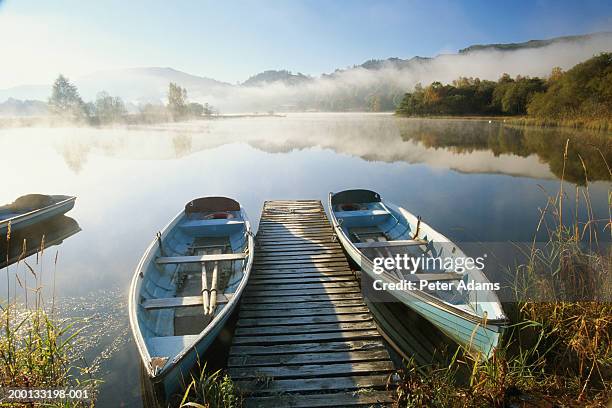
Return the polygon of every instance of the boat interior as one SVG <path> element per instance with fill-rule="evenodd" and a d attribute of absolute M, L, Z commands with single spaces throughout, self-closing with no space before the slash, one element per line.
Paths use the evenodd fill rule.
<path fill-rule="evenodd" d="M 441 262 L 433 262 L 433 259 L 453 255 L 452 242 L 437 242 L 429 237 L 419 218 L 415 223 L 410 222 L 401 214 L 385 205 L 377 193 L 367 190 L 349 190 L 332 195 L 332 209 L 338 223 L 345 235 L 364 256 L 372 261 L 376 258 L 394 258 L 398 255 L 408 254 L 410 258 L 432 259 L 424 270 L 423 261 L 415 271 L 393 268 L 385 269 L 385 273 L 396 279 L 412 281 L 426 280 L 430 282 L 441 281 L 453 281 L 466 280 L 468 277 L 466 273 L 445 269 Z M 469 302 L 466 291 L 457 290 L 455 285 L 448 285 L 454 288 L 450 290 L 433 290 L 425 289 L 424 291 L 454 305 L 460 305 Z"/>
<path fill-rule="evenodd" d="M 248 253 L 248 234 L 247 225 L 239 204 L 233 200 L 221 197 L 207 197 L 188 202 L 184 212 L 164 236 L 158 235 L 155 253 L 148 263 L 142 266 L 143 276 L 139 299 L 139 324 L 151 357 L 162 359 L 161 363 L 179 354 L 183 349 L 192 345 L 200 333 L 207 328 L 214 318 L 223 312 L 226 305 L 245 276 Z"/>

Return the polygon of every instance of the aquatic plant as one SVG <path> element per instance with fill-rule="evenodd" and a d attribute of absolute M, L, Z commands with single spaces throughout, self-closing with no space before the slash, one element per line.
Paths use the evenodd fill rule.
<path fill-rule="evenodd" d="M 229 376 L 220 370 L 209 372 L 205 363 L 199 367 L 200 374 L 196 377 L 192 376 L 190 382 L 184 392 L 183 397 L 180 403 L 180 407 L 211 408 L 236 408 L 242 406 L 241 398 L 235 385 Z"/>
<path fill-rule="evenodd" d="M 559 191 L 556 195 L 547 197 L 547 204 L 542 210 L 536 233 L 541 229 L 548 231 L 549 240 L 543 245 L 536 245 L 535 237 L 530 249 L 526 251 L 527 261 L 517 268 L 514 289 L 517 303 L 505 306 L 512 323 L 505 334 L 504 339 L 490 359 L 483 359 L 460 348 L 447 365 L 416 366 L 410 361 L 400 373 L 401 380 L 397 389 L 398 407 L 481 407 L 526 406 L 577 406 L 604 407 L 609 400 L 612 390 L 612 348 L 609 341 L 612 328 L 612 255 L 609 242 L 602 242 L 598 235 L 603 224 L 603 232 L 612 227 L 612 214 L 608 214 L 608 220 L 596 220 L 592 212 L 588 188 L 587 168 L 583 164 L 586 182 L 583 188 L 576 185 L 575 207 L 572 221 L 567 222 L 563 174 Z M 587 207 L 588 220 L 581 221 L 577 217 L 580 201 Z M 563 153 L 566 162 L 568 154 L 569 139 Z M 608 204 L 612 209 L 612 191 L 608 196 Z"/>
<path fill-rule="evenodd" d="M 2 322 L 0 341 L 0 388 L 32 388 L 59 389 L 78 388 L 82 390 L 87 389 L 88 399 L 58 399 L 40 401 L 35 404 L 56 407 L 94 407 L 95 386 L 97 382 L 94 378 L 81 376 L 82 368 L 72 359 L 71 350 L 80 333 L 73 320 L 57 318 L 53 312 L 55 300 L 54 295 L 50 312 L 44 307 L 41 282 L 41 270 L 37 271 L 25 261 L 26 269 L 22 280 L 15 274 L 15 280 L 25 292 L 26 305 L 18 303 L 16 292 L 11 300 L 9 266 L 6 267 L 7 283 L 7 300 L 1 307 L 0 317 Z M 33 289 L 27 286 L 27 274 L 33 275 L 35 283 Z M 27 305 L 28 292 L 34 292 L 34 303 Z M 3 406 L 24 406 L 24 402 L 10 403 L 5 401 Z M 42 256 L 44 249 L 44 239 L 42 239 L 38 256 Z M 11 229 L 9 224 L 6 240 L 10 246 Z M 18 262 L 22 261 L 25 254 L 25 242 Z"/>

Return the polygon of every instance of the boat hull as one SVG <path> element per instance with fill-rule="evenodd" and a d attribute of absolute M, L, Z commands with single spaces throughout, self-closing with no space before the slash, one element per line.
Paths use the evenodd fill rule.
<path fill-rule="evenodd" d="M 152 384 L 155 395 L 159 400 L 166 400 L 191 381 L 191 370 L 200 363 L 210 360 L 206 353 L 225 326 L 236 308 L 249 277 L 253 261 L 254 239 L 246 212 L 236 203 L 238 208 L 230 211 L 239 212 L 241 220 L 229 218 L 195 218 L 191 220 L 186 217 L 186 211 L 181 211 L 158 235 L 150 244 L 140 261 L 132 279 L 128 305 L 131 329 L 141 358 L 148 383 Z M 183 323 L 180 333 L 174 333 L 175 327 L 164 326 L 175 317 L 172 307 L 190 307 L 190 305 L 174 306 L 167 304 L 160 307 L 161 311 L 157 316 L 149 315 L 142 304 L 144 295 L 149 299 L 174 297 L 193 298 L 193 295 L 177 295 L 176 288 L 168 285 L 176 281 L 173 274 L 179 269 L 161 270 L 155 260 L 161 256 L 176 255 L 180 258 L 189 256 L 184 252 L 192 240 L 198 237 L 224 237 L 234 241 L 232 248 L 240 253 L 246 248 L 246 255 L 236 259 L 244 259 L 240 270 L 234 270 L 237 275 L 230 275 L 231 286 L 226 287 L 224 304 L 218 306 L 214 315 L 205 325 L 200 332 L 189 332 L 202 323 Z M 193 236 L 193 232 L 199 224 L 205 226 Z M 182 260 L 177 263 L 186 263 Z"/>
<path fill-rule="evenodd" d="M 10 222 L 12 231 L 20 230 L 57 216 L 65 214 L 73 208 L 75 204 L 76 197 L 69 197 L 61 201 L 46 207 L 42 208 L 23 214 L 17 215 L 11 218 L 0 221 L 0 235 L 5 235 L 8 230 L 8 223 Z"/>
<path fill-rule="evenodd" d="M 373 284 L 377 279 L 383 283 L 398 283 L 400 279 L 384 274 L 380 275 L 374 272 L 374 263 L 362 253 L 348 237 L 342 226 L 343 220 L 339 222 L 334 211 L 333 200 L 333 194 L 330 194 L 328 204 L 335 233 L 344 249 L 355 265 L 362 270 L 364 297 L 367 302 L 374 305 L 378 302 L 398 302 L 408 307 L 428 321 L 454 341 L 464 347 L 470 352 L 489 357 L 498 343 L 507 322 L 505 318 L 487 319 L 467 312 L 417 289 L 380 291 L 374 289 Z M 436 232 L 425 224 L 418 221 L 422 230 L 426 230 L 428 236 L 435 236 L 442 242 L 452 244 L 447 238 Z M 417 218 L 391 203 L 384 203 L 384 208 L 392 208 L 397 217 L 410 217 L 417 221 Z M 500 306 L 498 301 L 491 302 L 479 302 L 481 306 L 493 305 Z M 380 306 L 379 315 L 385 308 Z M 381 324 L 383 328 L 389 325 Z M 376 198 L 382 202 L 377 194 Z M 407 353 L 412 354 L 408 349 Z"/>
<path fill-rule="evenodd" d="M 223 317 L 215 326 L 206 337 L 203 338 L 190 349 L 187 354 L 169 369 L 158 376 L 149 378 L 153 385 L 157 397 L 161 400 L 165 400 L 178 390 L 191 381 L 191 373 L 194 367 L 198 367 L 198 363 L 207 361 L 207 351 L 219 335 L 229 320 L 231 313 L 227 313 Z"/>
<path fill-rule="evenodd" d="M 400 302 L 407 306 L 426 319 L 452 339 L 469 350 L 476 350 L 488 355 L 497 344 L 504 326 L 469 320 L 450 310 L 443 309 L 419 297 L 419 291 L 388 291 L 387 294 L 392 297 L 394 301 Z M 353 261 L 372 282 L 375 278 L 380 280 L 380 276 L 374 273 L 371 262 L 365 262 L 362 254 L 349 244 L 344 236 L 340 235 L 340 241 L 350 257 Z M 363 296 L 371 302 L 377 302 L 368 295 L 366 290 Z"/>

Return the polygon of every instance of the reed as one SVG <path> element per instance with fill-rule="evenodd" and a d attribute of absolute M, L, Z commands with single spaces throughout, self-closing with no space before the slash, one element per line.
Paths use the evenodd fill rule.
<path fill-rule="evenodd" d="M 50 400 L 36 404 L 53 407 L 94 407 L 94 394 L 97 381 L 90 377 L 80 376 L 82 370 L 71 357 L 73 347 L 80 334 L 80 330 L 76 328 L 76 322 L 68 319 L 61 319 L 46 310 L 43 300 L 41 266 L 37 270 L 22 259 L 25 253 L 24 249 L 17 264 L 23 263 L 26 267 L 22 278 L 15 272 L 15 282 L 24 290 L 26 303 L 22 304 L 18 302 L 17 293 L 11 299 L 9 266 L 6 267 L 7 283 L 7 299 L 1 307 L 0 366 L 0 388 L 28 388 L 65 389 L 69 387 L 88 388 L 91 398 L 84 400 Z M 33 276 L 35 284 L 32 288 L 27 286 L 27 275 Z M 27 303 L 27 292 L 33 292 L 35 301 L 31 304 Z M 44 238 L 37 257 L 41 257 L 44 250 Z M 24 403 L 11 404 L 5 403 L 1 406 L 23 406 Z M 10 227 L 6 239 L 10 242 Z"/>
<path fill-rule="evenodd" d="M 566 127 L 580 129 L 585 129 L 606 132 L 612 131 L 612 118 L 575 118 L 559 119 L 545 118 L 523 117 L 517 117 L 513 118 L 506 118 L 505 120 L 508 124 L 529 126 L 546 127 Z"/>
<path fill-rule="evenodd" d="M 185 390 L 179 405 L 181 407 L 208 408 L 236 408 L 242 406 L 242 401 L 237 389 L 229 376 L 220 370 L 209 372 L 206 363 L 200 366 L 199 375 L 196 377 L 192 376 L 190 382 Z"/>
<path fill-rule="evenodd" d="M 563 177 L 559 191 L 555 196 L 548 196 L 535 232 L 548 231 L 548 241 L 537 246 L 535 237 L 530 248 L 525 253 L 527 261 L 516 269 L 514 288 L 516 303 L 506 308 L 512 323 L 492 357 L 488 360 L 471 355 L 466 350 L 458 350 L 448 366 L 435 365 L 415 368 L 411 361 L 401 373 L 401 380 L 397 389 L 398 407 L 458 407 L 561 406 L 604 407 L 612 396 L 612 348 L 610 344 L 612 329 L 612 255 L 609 242 L 601 242 L 599 234 L 612 227 L 612 210 L 606 219 L 595 219 L 588 191 L 587 169 L 583 162 L 586 184 L 575 189 L 573 200 L 577 209 L 569 215 Z M 586 208 L 587 220 L 578 219 L 578 205 Z M 612 205 L 612 192 L 608 193 L 608 206 Z M 567 160 L 568 143 L 563 158 Z"/>

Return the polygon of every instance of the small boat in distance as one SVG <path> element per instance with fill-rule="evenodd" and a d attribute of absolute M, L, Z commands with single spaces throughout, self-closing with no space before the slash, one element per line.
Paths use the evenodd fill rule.
<path fill-rule="evenodd" d="M 366 275 L 364 281 L 377 287 L 364 287 L 365 296 L 372 303 L 379 288 L 393 288 L 384 291 L 384 295 L 393 302 L 400 302 L 409 307 L 469 351 L 488 358 L 498 343 L 507 320 L 497 296 L 490 288 L 491 284 L 479 267 L 469 269 L 460 267 L 459 258 L 466 258 L 465 254 L 447 238 L 404 209 L 381 199 L 380 194 L 367 190 L 349 190 L 329 195 L 328 205 L 334 230 L 340 242 L 350 257 Z M 376 258 L 395 258 L 405 254 L 412 258 L 445 260 L 444 265 L 453 264 L 454 268 L 443 267 L 441 262 L 430 262 L 434 268 L 421 268 L 409 271 L 398 267 L 375 268 Z M 398 328 L 385 326 L 384 322 L 378 322 L 384 331 L 396 332 Z M 421 281 L 435 284 L 421 288 Z M 388 322 L 402 317 L 384 318 Z M 471 290 L 477 284 L 483 290 Z M 390 310 L 381 305 L 380 310 Z M 437 282 L 446 283 L 440 286 Z"/>
<path fill-rule="evenodd" d="M 193 200 L 159 233 L 146 250 L 135 271 L 129 293 L 129 315 L 132 332 L 146 372 L 158 398 L 167 398 L 180 387 L 182 379 L 188 379 L 190 371 L 198 361 L 206 360 L 206 351 L 222 329 L 236 306 L 249 278 L 254 256 L 254 241 L 250 223 L 244 210 L 236 200 L 223 197 L 206 197 Z"/>
<path fill-rule="evenodd" d="M 0 206 L 0 235 L 7 234 L 9 222 L 11 226 L 11 231 L 15 231 L 59 215 L 63 215 L 74 207 L 76 196 L 58 195 L 29 194 L 20 197 L 10 204 Z"/>

